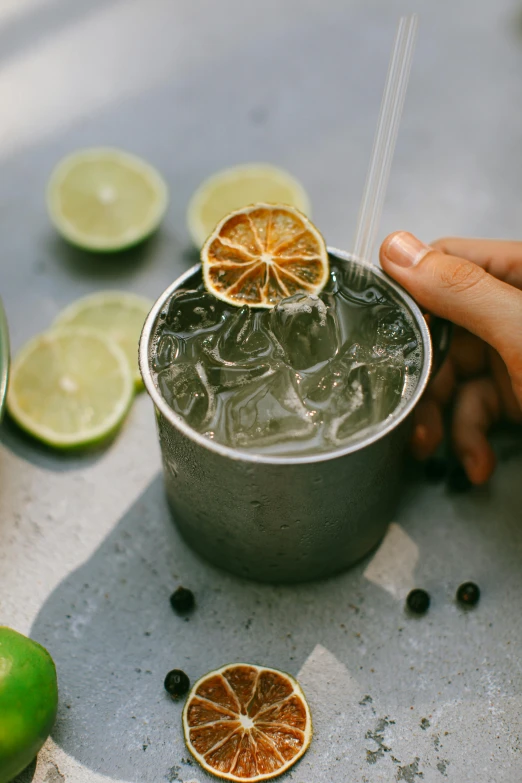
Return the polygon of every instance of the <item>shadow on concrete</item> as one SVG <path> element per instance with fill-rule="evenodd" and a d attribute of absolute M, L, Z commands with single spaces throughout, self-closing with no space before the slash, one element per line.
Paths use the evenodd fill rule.
<path fill-rule="evenodd" d="M 20 428 L 6 415 L 0 427 L 0 443 L 18 457 L 42 469 L 54 472 L 74 471 L 84 469 L 95 463 L 111 446 L 118 437 L 117 433 L 102 444 L 84 449 L 69 451 L 63 451 L 50 447 L 30 436 Z"/>
<path fill-rule="evenodd" d="M 510 458 L 489 493 L 478 492 L 441 502 L 439 489 L 411 480 L 396 518 L 419 548 L 418 579 L 433 594 L 433 610 L 422 622 L 409 620 L 400 601 L 363 577 L 368 560 L 330 580 L 294 586 L 273 586 L 241 580 L 212 567 L 198 558 L 180 537 L 167 509 L 161 475 L 155 479 L 85 564 L 68 576 L 43 603 L 30 635 L 48 648 L 56 662 L 60 686 L 60 709 L 53 739 L 69 754 L 91 770 L 132 783 L 155 783 L 159 780 L 212 780 L 199 770 L 192 772 L 180 729 L 182 705 L 169 700 L 163 689 L 164 676 L 172 668 L 182 668 L 192 680 L 229 661 L 250 661 L 297 673 L 317 644 L 326 648 L 358 681 L 364 692 L 390 690 L 388 671 L 392 660 L 394 680 L 401 683 L 400 702 L 415 703 L 418 682 L 411 672 L 411 656 L 402 645 L 422 646 L 423 676 L 437 691 L 442 659 L 450 670 L 460 666 L 476 633 L 480 638 L 477 656 L 487 655 L 491 666 L 504 666 L 503 648 L 495 643 L 504 626 L 514 628 L 521 601 L 505 605 L 500 619 L 495 608 L 506 590 L 522 594 L 519 560 L 522 537 L 519 521 L 520 489 L 513 481 L 520 460 Z M 485 590 L 479 613 L 458 629 L 450 591 L 465 578 L 475 578 Z M 445 698 L 465 701 L 474 688 L 481 689 L 480 666 L 468 664 L 469 681 L 455 677 Z M 172 611 L 168 597 L 179 584 L 194 590 L 197 606 L 192 614 L 182 618 Z M 502 576 L 490 581 L 490 561 L 496 562 Z M 437 634 L 438 643 L 426 646 L 426 635 Z M 445 549 L 444 562 L 432 554 Z M 495 635 L 486 630 L 495 621 Z"/>
<path fill-rule="evenodd" d="M 279 587 L 244 581 L 220 571 L 200 560 L 183 542 L 171 520 L 164 497 L 162 479 L 159 475 L 88 561 L 59 585 L 41 608 L 30 635 L 48 648 L 56 662 L 60 687 L 60 709 L 53 739 L 69 754 L 94 771 L 134 783 L 155 783 L 169 776 L 176 765 L 189 776 L 189 762 L 180 729 L 181 704 L 174 703 L 163 691 L 163 678 L 171 668 L 182 668 L 192 680 L 228 661 L 245 660 L 271 665 L 296 673 L 317 641 L 335 648 L 339 630 L 339 595 L 355 604 L 361 566 L 333 580 L 307 585 Z M 185 618 L 175 615 L 168 598 L 180 583 L 194 591 L 197 604 L 195 611 Z M 198 769 L 197 780 L 211 780 Z"/>
<path fill-rule="evenodd" d="M 26 768 L 26 769 L 11 782 L 13 783 L 31 783 L 33 780 L 36 771 L 37 759 L 36 757 Z"/>
<path fill-rule="evenodd" d="M 55 234 L 49 237 L 48 244 L 48 252 L 53 258 L 57 266 L 73 278 L 106 284 L 121 280 L 126 281 L 138 271 L 145 268 L 168 242 L 166 235 L 161 230 L 134 247 L 119 252 L 94 254 L 71 245 Z"/>

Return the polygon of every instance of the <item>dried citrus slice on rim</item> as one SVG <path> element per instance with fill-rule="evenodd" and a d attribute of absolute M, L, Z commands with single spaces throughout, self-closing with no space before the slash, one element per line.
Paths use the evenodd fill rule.
<path fill-rule="evenodd" d="M 329 274 L 328 254 L 323 237 L 307 217 L 297 209 L 287 205 L 273 205 L 260 203 L 233 212 L 220 221 L 203 246 L 201 254 L 205 284 L 208 290 L 217 297 L 232 305 L 271 308 L 282 299 L 298 293 L 318 294 L 327 282 Z"/>
<path fill-rule="evenodd" d="M 312 727 L 310 712 L 303 693 L 297 681 L 288 674 L 272 669 L 250 664 L 230 664 L 207 674 L 194 684 L 186 703 L 183 714 L 183 724 L 186 744 L 189 750 L 206 771 L 224 779 L 236 781 L 253 781 L 268 780 L 285 772 L 305 753 L 311 741 Z"/>

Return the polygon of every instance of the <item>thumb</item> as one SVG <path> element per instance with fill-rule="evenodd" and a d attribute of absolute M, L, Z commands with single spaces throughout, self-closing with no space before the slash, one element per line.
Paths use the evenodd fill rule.
<path fill-rule="evenodd" d="M 381 247 L 380 256 L 383 269 L 406 289 L 422 307 L 467 329 L 494 347 L 503 358 L 517 388 L 522 384 L 522 291 L 515 288 L 497 279 L 475 264 L 462 258 L 441 253 L 424 244 L 410 233 L 396 232 L 385 239 Z"/>

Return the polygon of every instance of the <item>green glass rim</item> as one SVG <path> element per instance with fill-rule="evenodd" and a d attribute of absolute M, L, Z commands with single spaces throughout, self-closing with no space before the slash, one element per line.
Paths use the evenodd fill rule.
<path fill-rule="evenodd" d="M 7 321 L 1 298 L 0 301 L 0 422 L 4 413 L 7 391 L 9 368 L 9 342 Z"/>

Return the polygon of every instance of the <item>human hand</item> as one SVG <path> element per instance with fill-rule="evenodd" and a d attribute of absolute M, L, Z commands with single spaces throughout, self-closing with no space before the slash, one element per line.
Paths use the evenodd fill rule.
<path fill-rule="evenodd" d="M 407 290 L 424 309 L 457 324 L 448 357 L 416 408 L 416 418 L 412 444 L 415 455 L 420 459 L 426 459 L 435 451 L 443 438 L 443 408 L 453 402 L 451 435 L 454 449 L 470 480 L 476 485 L 488 481 L 495 467 L 495 456 L 487 437 L 488 430 L 500 419 L 522 424 L 522 242 L 449 238 L 440 240 L 428 247 L 408 232 L 398 232 L 388 236 L 382 244 L 380 255 L 383 269 Z"/>

